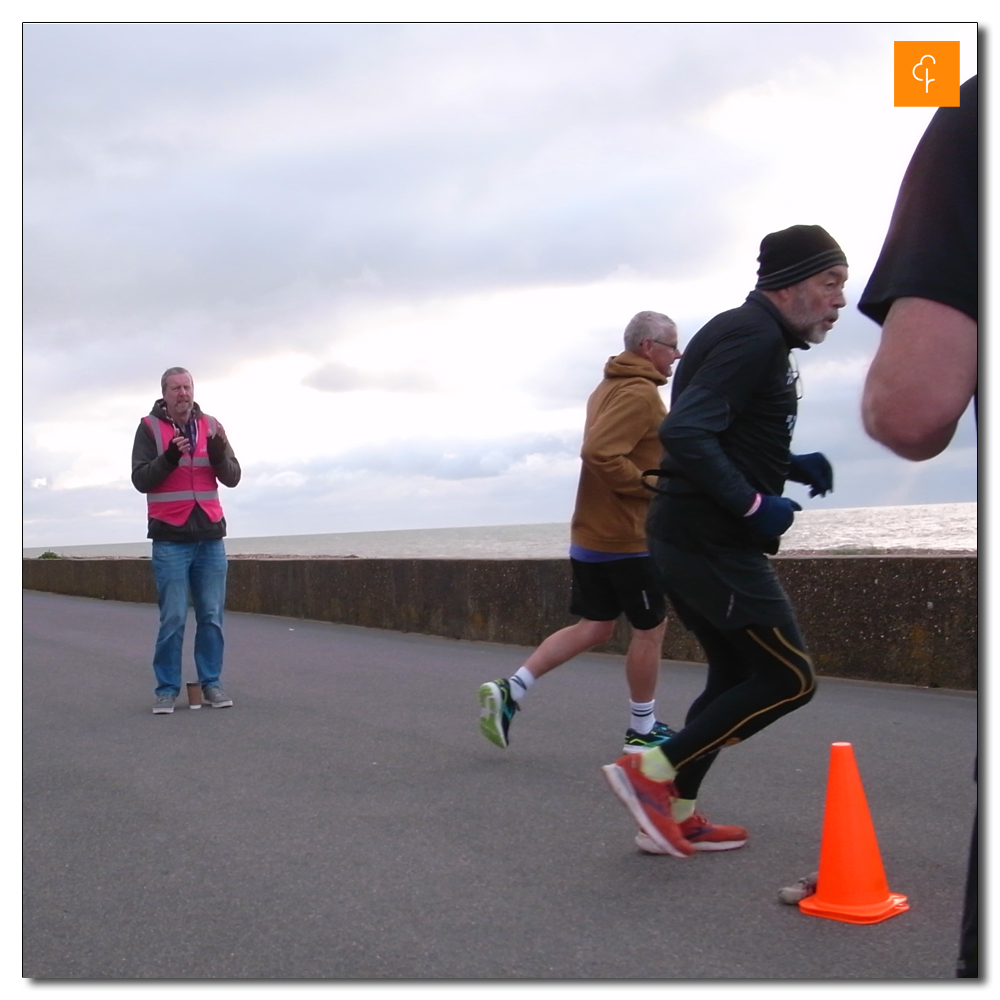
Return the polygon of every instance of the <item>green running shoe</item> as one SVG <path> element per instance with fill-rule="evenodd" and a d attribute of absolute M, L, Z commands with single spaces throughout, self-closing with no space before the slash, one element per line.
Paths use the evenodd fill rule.
<path fill-rule="evenodd" d="M 479 688 L 478 697 L 480 708 L 479 726 L 482 733 L 488 740 L 501 748 L 507 748 L 509 744 L 508 733 L 511 719 L 519 707 L 511 695 L 509 682 L 506 678 L 486 683 Z"/>
<path fill-rule="evenodd" d="M 648 734 L 640 734 L 630 727 L 626 732 L 623 753 L 637 753 L 654 748 L 663 744 L 677 733 L 668 726 L 657 720 Z"/>

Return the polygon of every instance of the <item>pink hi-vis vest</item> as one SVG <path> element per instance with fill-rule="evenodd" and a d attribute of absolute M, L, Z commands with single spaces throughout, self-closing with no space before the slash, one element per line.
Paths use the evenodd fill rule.
<path fill-rule="evenodd" d="M 207 451 L 208 437 L 216 433 L 217 424 L 216 419 L 203 414 L 198 420 L 197 440 L 193 453 L 182 456 L 178 465 L 160 485 L 146 494 L 149 517 L 177 526 L 185 524 L 196 502 L 202 507 L 212 522 L 218 522 L 223 516 L 223 509 L 219 501 L 218 484 Z M 157 446 L 157 455 L 163 454 L 176 434 L 174 424 L 147 415 L 144 419 L 150 428 Z"/>

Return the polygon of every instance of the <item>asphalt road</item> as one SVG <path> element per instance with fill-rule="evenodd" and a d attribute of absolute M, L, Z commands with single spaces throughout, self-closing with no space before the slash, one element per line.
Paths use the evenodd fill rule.
<path fill-rule="evenodd" d="M 810 705 L 720 756 L 698 803 L 711 817 L 748 826 L 752 838 L 744 849 L 681 860 L 642 855 L 633 847 L 633 822 L 607 789 L 597 769 L 619 755 L 627 705 L 620 658 L 588 654 L 541 679 L 513 724 L 511 748 L 501 752 L 478 734 L 476 692 L 480 682 L 511 673 L 525 658 L 521 648 L 251 615 L 228 615 L 225 685 L 236 706 L 153 716 L 150 656 L 157 620 L 155 607 L 24 592 L 24 887 L 23 976 L 36 979 L 697 980 L 952 979 L 974 797 L 975 694 L 826 679 Z M 907 895 L 910 910 L 877 925 L 859 926 L 811 917 L 777 901 L 777 889 L 818 868 L 829 749 L 834 740 L 853 743 L 891 891 Z M 703 666 L 663 664 L 657 715 L 675 725 L 701 686 Z M 189 634 L 184 672 L 193 680 Z"/>

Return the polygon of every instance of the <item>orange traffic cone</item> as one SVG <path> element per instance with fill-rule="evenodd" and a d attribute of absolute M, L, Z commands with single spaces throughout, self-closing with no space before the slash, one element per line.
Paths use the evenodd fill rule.
<path fill-rule="evenodd" d="M 832 743 L 818 877 L 815 894 L 802 899 L 798 904 L 801 911 L 813 915 L 856 924 L 867 924 L 881 921 L 909 909 L 905 896 L 889 892 L 875 833 L 864 792 L 850 743 Z"/>

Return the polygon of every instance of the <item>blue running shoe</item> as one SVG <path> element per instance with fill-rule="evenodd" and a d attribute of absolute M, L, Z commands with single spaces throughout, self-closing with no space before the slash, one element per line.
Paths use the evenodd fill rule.
<path fill-rule="evenodd" d="M 646 734 L 640 734 L 630 727 L 626 732 L 623 753 L 637 753 L 660 746 L 677 734 L 670 727 L 656 720 L 651 731 Z"/>
<path fill-rule="evenodd" d="M 501 748 L 507 748 L 509 744 L 508 733 L 511 719 L 519 707 L 511 695 L 509 682 L 506 678 L 486 683 L 479 688 L 478 697 L 480 708 L 479 726 L 482 733 L 489 741 Z"/>

